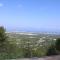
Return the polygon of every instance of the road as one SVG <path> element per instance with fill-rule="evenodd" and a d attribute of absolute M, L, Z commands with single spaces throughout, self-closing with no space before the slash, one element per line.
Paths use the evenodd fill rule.
<path fill-rule="evenodd" d="M 27 58 L 15 59 L 5 59 L 8 60 L 60 60 L 60 55 L 56 55 L 58 56 L 53 56 L 41 58 Z"/>

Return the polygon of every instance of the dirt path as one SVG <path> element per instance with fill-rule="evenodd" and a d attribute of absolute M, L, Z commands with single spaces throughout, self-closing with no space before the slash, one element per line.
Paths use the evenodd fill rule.
<path fill-rule="evenodd" d="M 9 59 L 12 60 L 60 60 L 60 55 L 56 55 L 58 56 L 53 56 L 41 58 L 25 58 L 23 59 L 24 58 L 20 59 Z M 8 59 L 7 58 L 7 60 L 8 60 Z"/>

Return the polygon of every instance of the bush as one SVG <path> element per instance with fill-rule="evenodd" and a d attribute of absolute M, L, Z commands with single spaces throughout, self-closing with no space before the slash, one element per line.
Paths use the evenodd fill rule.
<path fill-rule="evenodd" d="M 47 53 L 46 55 L 49 56 L 53 55 L 57 55 L 56 49 L 54 45 L 52 45 L 48 48 Z"/>
<path fill-rule="evenodd" d="M 56 41 L 56 46 L 55 44 L 56 50 L 60 51 L 60 39 L 59 37 Z"/>

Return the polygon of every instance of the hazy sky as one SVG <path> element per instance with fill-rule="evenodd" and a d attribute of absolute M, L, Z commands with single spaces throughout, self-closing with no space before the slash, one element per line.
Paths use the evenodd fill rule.
<path fill-rule="evenodd" d="M 6 30 L 11 29 L 24 29 L 22 28 L 28 29 L 32 29 L 43 30 L 41 29 L 50 30 L 56 30 L 56 31 L 60 30 L 60 0 L 0 0 L 0 25 L 2 25 L 6 27 L 8 29 Z"/>

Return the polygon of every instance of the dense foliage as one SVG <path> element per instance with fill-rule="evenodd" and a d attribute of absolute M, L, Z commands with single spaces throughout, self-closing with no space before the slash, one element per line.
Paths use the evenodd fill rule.
<path fill-rule="evenodd" d="M 58 38 L 56 42 L 56 50 L 60 51 L 60 38 Z"/>
<path fill-rule="evenodd" d="M 53 55 L 59 55 L 60 53 L 60 38 L 58 38 L 55 43 L 55 46 L 54 44 L 50 46 L 48 50 L 47 49 L 47 54 L 48 56 Z"/>

